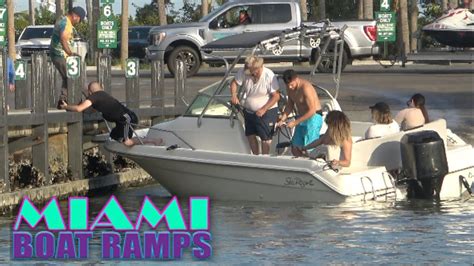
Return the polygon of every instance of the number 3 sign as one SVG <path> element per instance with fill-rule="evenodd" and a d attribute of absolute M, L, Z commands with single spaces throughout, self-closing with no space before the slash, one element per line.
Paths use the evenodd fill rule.
<path fill-rule="evenodd" d="M 126 78 L 134 78 L 138 77 L 139 61 L 137 58 L 128 58 L 126 61 L 126 68 L 125 72 Z"/>
<path fill-rule="evenodd" d="M 80 75 L 81 62 L 81 58 L 78 56 L 70 56 L 66 58 L 67 72 L 67 77 L 73 79 L 77 79 Z"/>

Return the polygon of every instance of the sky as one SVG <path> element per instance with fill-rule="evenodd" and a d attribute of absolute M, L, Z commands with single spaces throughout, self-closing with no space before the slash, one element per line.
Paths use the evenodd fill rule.
<path fill-rule="evenodd" d="M 131 4 L 133 3 L 140 7 L 151 2 L 151 0 L 128 0 L 129 2 L 129 14 L 134 17 L 136 12 L 136 8 Z M 16 12 L 28 10 L 28 4 L 29 0 L 16 0 L 18 1 L 14 1 L 15 9 Z M 115 4 L 114 2 L 112 9 L 113 7 L 114 14 L 120 14 L 121 12 L 121 6 L 122 0 L 115 0 Z M 78 6 L 77 5 L 81 6 L 85 8 L 85 0 L 73 0 L 74 2 L 74 6 Z M 181 0 L 177 1 L 173 0 L 174 6 L 175 4 L 174 9 L 179 9 L 181 6 Z M 39 5 L 38 0 L 35 0 L 36 7 L 40 6 Z"/>

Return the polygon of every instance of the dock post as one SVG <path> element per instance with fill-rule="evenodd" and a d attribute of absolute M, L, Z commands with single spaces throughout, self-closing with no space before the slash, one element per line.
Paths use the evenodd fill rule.
<path fill-rule="evenodd" d="M 72 112 L 68 114 L 71 118 L 71 122 L 67 124 L 68 133 L 67 137 L 68 151 L 68 166 L 71 171 L 72 179 L 83 179 L 82 157 L 83 159 L 83 142 L 82 135 L 83 123 L 82 114 Z M 79 56 L 74 57 L 69 57 L 67 66 L 68 82 L 67 81 L 68 89 L 67 98 L 69 104 L 79 104 L 81 97 L 82 84 L 83 80 L 80 76 L 84 74 L 80 72 L 85 68 L 82 66 L 84 63 Z"/>
<path fill-rule="evenodd" d="M 98 81 L 102 86 L 105 91 L 110 94 L 111 94 L 111 56 L 107 53 L 100 54 L 98 58 L 97 69 L 97 75 Z"/>
<path fill-rule="evenodd" d="M 126 61 L 125 73 L 126 81 L 126 103 L 128 108 L 140 108 L 140 99 L 139 76 L 139 62 L 138 58 L 128 58 Z"/>
<path fill-rule="evenodd" d="M 159 60 L 153 60 L 151 66 L 151 99 L 152 97 L 151 105 L 152 107 L 161 108 L 162 112 L 161 119 L 164 119 L 165 100 L 164 95 L 165 86 L 164 85 L 164 60 L 163 59 Z M 160 118 L 158 117 L 152 117 L 152 124 L 157 123 Z"/>
<path fill-rule="evenodd" d="M 49 106 L 52 108 L 56 108 L 57 102 L 58 102 L 60 93 L 62 88 L 60 88 L 59 84 L 60 84 L 57 80 L 59 73 L 54 65 L 51 60 L 48 60 L 47 64 L 48 68 L 48 74 L 49 84 L 50 86 L 48 90 L 47 94 L 49 94 Z"/>
<path fill-rule="evenodd" d="M 7 108 L 6 103 L 7 83 L 5 78 L 7 74 L 6 62 L 7 58 L 6 57 L 7 53 L 5 48 L 0 53 L 0 80 L 4 82 L 0 82 L 0 177 L 4 183 L 6 191 L 10 191 L 9 167 L 8 134 Z"/>
<path fill-rule="evenodd" d="M 186 71 L 184 62 L 181 60 L 176 60 L 176 64 L 175 83 L 175 108 L 180 106 L 184 104 L 185 85 L 186 79 Z"/>
<path fill-rule="evenodd" d="M 35 141 L 35 143 L 32 147 L 32 160 L 33 166 L 37 168 L 40 172 L 44 174 L 46 184 L 51 184 L 51 179 L 49 175 L 48 144 L 48 140 L 49 136 L 48 131 L 48 122 L 47 117 L 48 99 L 49 93 L 45 91 L 48 89 L 49 80 L 48 75 L 49 73 L 48 60 L 46 52 L 42 52 L 40 53 L 33 53 L 32 58 L 32 113 L 41 115 L 43 116 L 42 123 L 37 125 L 32 125 L 32 130 Z"/>
<path fill-rule="evenodd" d="M 28 61 L 21 60 L 17 60 L 15 69 L 19 71 L 21 75 L 16 74 L 15 81 L 15 109 L 24 109 L 31 106 L 31 67 L 31 63 L 28 63 Z"/>

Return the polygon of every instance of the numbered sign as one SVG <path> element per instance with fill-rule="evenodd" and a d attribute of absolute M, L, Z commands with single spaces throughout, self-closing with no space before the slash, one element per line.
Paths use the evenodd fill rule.
<path fill-rule="evenodd" d="M 7 23 L 7 10 L 4 6 L 0 6 L 0 47 L 2 47 L 6 45 L 6 41 Z"/>
<path fill-rule="evenodd" d="M 110 19 L 113 15 L 113 11 L 112 6 L 111 4 L 107 4 L 102 6 L 102 11 L 101 13 L 102 17 L 107 18 L 105 19 Z"/>
<path fill-rule="evenodd" d="M 5 4 L 5 0 L 0 0 L 0 5 L 4 6 L 3 5 Z"/>
<path fill-rule="evenodd" d="M 112 4 L 116 1 L 114 0 L 100 0 L 100 3 L 103 4 Z M 0 0 L 1 1 L 3 0 Z"/>
<path fill-rule="evenodd" d="M 390 11 L 391 7 L 391 4 L 392 0 L 381 0 L 380 5 L 380 11 L 385 12 L 386 12 Z"/>
<path fill-rule="evenodd" d="M 125 73 L 126 78 L 137 78 L 139 75 L 139 60 L 136 58 L 129 58 L 126 60 L 126 64 Z"/>
<path fill-rule="evenodd" d="M 81 58 L 78 56 L 70 56 L 66 58 L 67 73 L 67 77 L 73 79 L 77 79 L 79 76 L 80 78 Z"/>
<path fill-rule="evenodd" d="M 17 81 L 26 80 L 27 78 L 27 62 L 24 60 L 17 60 L 15 63 L 15 80 Z"/>
<path fill-rule="evenodd" d="M 395 12 L 375 12 L 376 23 L 377 29 L 377 42 L 395 42 L 396 40 L 396 16 Z"/>

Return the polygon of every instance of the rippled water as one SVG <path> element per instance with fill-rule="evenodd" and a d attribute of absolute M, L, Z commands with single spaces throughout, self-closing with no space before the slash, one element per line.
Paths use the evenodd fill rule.
<path fill-rule="evenodd" d="M 473 265 L 474 261 L 474 199 L 465 202 L 457 201 L 446 201 L 435 203 L 428 201 L 419 201 L 348 203 L 334 205 L 305 203 L 294 204 L 239 202 L 211 202 L 211 224 L 213 255 L 209 262 L 232 264 L 276 263 L 281 264 L 326 264 L 330 263 L 397 264 L 411 264 L 430 263 L 450 265 L 455 264 Z M 162 206 L 169 200 L 166 191 L 157 185 L 124 190 L 114 193 L 133 218 L 144 196 L 148 194 L 157 206 Z M 2 217 L 0 236 L 0 263 L 10 262 L 10 233 L 13 217 Z M 99 240 L 95 239 L 91 242 L 92 264 L 146 264 L 157 263 L 152 261 L 128 262 L 99 261 Z M 108 198 L 108 195 L 95 197 L 90 200 L 92 219 Z M 185 251 L 183 262 L 198 262 L 191 258 L 190 251 Z M 77 260 L 76 264 L 86 263 Z"/>

